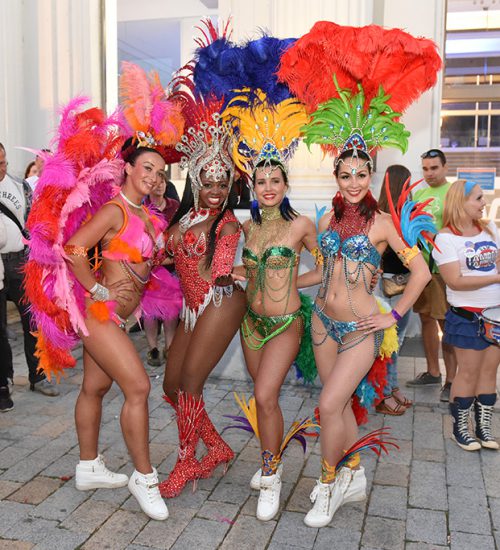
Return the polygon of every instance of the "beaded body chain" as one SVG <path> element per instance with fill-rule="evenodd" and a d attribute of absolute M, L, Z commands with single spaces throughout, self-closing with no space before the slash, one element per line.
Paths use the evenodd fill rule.
<path fill-rule="evenodd" d="M 251 306 L 260 291 L 263 296 L 263 306 L 265 312 L 265 297 L 275 303 L 284 302 L 284 313 L 287 310 L 290 296 L 294 269 L 298 262 L 298 258 L 294 249 L 286 246 L 273 244 L 285 241 L 290 231 L 291 222 L 284 220 L 281 215 L 279 207 L 262 208 L 262 224 L 257 224 L 251 221 L 249 229 L 247 244 L 243 254 L 243 258 L 247 272 L 247 277 L 253 279 L 254 284 L 253 291 L 248 291 L 248 301 Z"/>

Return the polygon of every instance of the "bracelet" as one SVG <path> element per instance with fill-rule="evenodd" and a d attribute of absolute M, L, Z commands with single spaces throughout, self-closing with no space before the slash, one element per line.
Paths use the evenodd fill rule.
<path fill-rule="evenodd" d="M 73 245 L 64 245 L 63 249 L 64 251 L 67 255 L 83 257 L 87 258 L 87 256 L 88 248 L 83 246 Z"/>
<path fill-rule="evenodd" d="M 89 291 L 90 295 L 94 301 L 103 302 L 108 301 L 110 297 L 109 289 L 99 283 L 95 283 L 95 284 Z"/>
<path fill-rule="evenodd" d="M 391 313 L 394 319 L 398 322 L 402 320 L 402 316 L 394 309 L 393 310 L 392 308 Z"/>

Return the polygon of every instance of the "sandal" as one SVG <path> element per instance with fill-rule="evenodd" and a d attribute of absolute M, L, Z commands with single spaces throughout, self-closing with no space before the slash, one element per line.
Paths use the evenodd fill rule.
<path fill-rule="evenodd" d="M 412 406 L 413 402 L 404 395 L 403 394 L 403 399 L 398 398 L 398 397 L 399 396 L 395 395 L 395 392 L 399 391 L 399 388 L 394 388 L 392 391 L 392 397 L 402 406 L 408 408 Z"/>
<path fill-rule="evenodd" d="M 394 408 L 389 406 L 386 402 L 386 397 L 375 407 L 376 412 L 382 414 L 394 416 L 399 416 L 403 415 L 406 411 L 406 407 L 397 402 Z"/>

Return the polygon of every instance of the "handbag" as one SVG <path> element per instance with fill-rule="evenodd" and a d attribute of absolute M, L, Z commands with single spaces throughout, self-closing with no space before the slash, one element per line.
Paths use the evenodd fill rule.
<path fill-rule="evenodd" d="M 403 293 L 410 276 L 410 273 L 406 273 L 402 274 L 395 274 L 390 277 L 382 277 L 382 289 L 385 296 L 389 298 Z"/>

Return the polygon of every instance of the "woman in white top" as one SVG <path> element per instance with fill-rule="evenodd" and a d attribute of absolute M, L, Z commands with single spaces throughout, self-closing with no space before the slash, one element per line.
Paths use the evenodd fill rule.
<path fill-rule="evenodd" d="M 443 215 L 443 228 L 436 237 L 436 245 L 433 255 L 446 284 L 447 299 L 451 307 L 446 314 L 444 341 L 457 348 L 458 370 L 451 387 L 450 410 L 453 420 L 453 438 L 460 447 L 468 451 L 478 450 L 482 447 L 498 450 L 499 446 L 491 434 L 491 419 L 496 397 L 496 374 L 500 361 L 500 347 L 485 340 L 480 333 L 479 316 L 484 308 L 500 305 L 500 257 L 498 253 L 500 238 L 495 224 L 482 219 L 485 202 L 480 186 L 472 182 L 457 180 L 450 188 L 445 199 Z M 468 421 L 473 406 L 475 415 L 475 437 L 469 432 Z"/>

